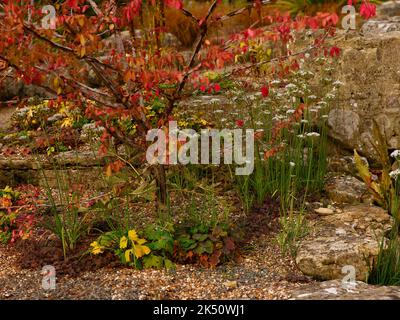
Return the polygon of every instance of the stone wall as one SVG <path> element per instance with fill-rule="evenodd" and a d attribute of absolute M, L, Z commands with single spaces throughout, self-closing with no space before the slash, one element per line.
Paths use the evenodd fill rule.
<path fill-rule="evenodd" d="M 329 115 L 330 135 L 339 141 L 346 147 L 350 149 L 354 148 L 370 158 L 376 158 L 371 143 L 373 122 L 374 118 L 379 125 L 382 133 L 386 138 L 389 149 L 400 149 L 400 32 L 391 32 L 387 33 L 365 36 L 342 36 L 336 44 L 343 50 L 339 67 L 336 75 L 343 84 L 339 92 L 338 104 L 331 111 Z"/>
<path fill-rule="evenodd" d="M 331 111 L 329 115 L 330 136 L 339 142 L 343 146 L 349 150 L 356 149 L 362 154 L 371 159 L 376 159 L 376 155 L 371 145 L 373 120 L 377 122 L 383 135 L 386 139 L 389 149 L 400 149 L 400 17 L 396 16 L 397 9 L 400 13 L 400 3 L 396 5 L 389 4 L 382 8 L 378 12 L 384 11 L 385 15 L 366 22 L 360 30 L 345 32 L 339 30 L 339 35 L 334 44 L 343 50 L 336 73 L 336 78 L 343 83 L 339 91 L 337 104 Z"/>

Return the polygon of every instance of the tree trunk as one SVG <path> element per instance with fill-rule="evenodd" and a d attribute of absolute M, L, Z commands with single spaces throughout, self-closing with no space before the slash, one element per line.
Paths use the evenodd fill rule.
<path fill-rule="evenodd" d="M 163 206 L 167 204 L 167 187 L 166 174 L 165 165 L 161 164 L 160 164 L 155 167 L 155 176 L 157 189 L 158 203 Z"/>

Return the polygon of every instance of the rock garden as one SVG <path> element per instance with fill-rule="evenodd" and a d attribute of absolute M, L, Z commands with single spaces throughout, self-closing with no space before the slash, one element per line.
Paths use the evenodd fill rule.
<path fill-rule="evenodd" d="M 41 0 L 33 6 L 6 0 L 0 4 L 0 299 L 33 299 L 182 300 L 190 299 L 331 300 L 400 299 L 400 63 L 400 1 L 309 1 L 302 6 L 299 1 L 163 1 L 67 0 L 54 5 Z M 46 16 L 39 9 L 49 4 L 56 16 Z"/>

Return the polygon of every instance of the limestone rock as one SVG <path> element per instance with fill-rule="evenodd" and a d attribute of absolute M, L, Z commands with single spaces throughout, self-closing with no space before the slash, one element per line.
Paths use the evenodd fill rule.
<path fill-rule="evenodd" d="M 356 176 L 358 173 L 358 171 L 355 165 L 354 157 L 353 155 L 341 156 L 336 155 L 334 156 L 330 156 L 328 160 L 328 171 L 337 173 L 348 174 L 352 176 Z M 369 166 L 368 159 L 364 157 L 360 157 L 363 163 L 367 166 Z"/>
<path fill-rule="evenodd" d="M 365 35 L 372 34 L 379 34 L 391 32 L 396 31 L 400 31 L 400 17 L 390 17 L 392 18 L 384 19 L 379 19 L 369 20 L 363 24 L 362 28 L 361 29 L 361 33 Z"/>
<path fill-rule="evenodd" d="M 368 200 L 369 193 L 366 185 L 354 177 L 350 176 L 338 176 L 330 179 L 330 180 L 325 187 L 325 189 L 328 195 L 329 199 L 336 203 L 344 203 L 351 204 L 360 203 Z"/>
<path fill-rule="evenodd" d="M 322 208 L 318 208 L 314 210 L 315 212 L 316 213 L 322 216 L 334 214 L 334 211 L 333 210 L 329 208 L 325 208 L 321 207 Z"/>
<path fill-rule="evenodd" d="M 357 33 L 340 34 L 333 44 L 342 49 L 342 54 L 333 78 L 344 84 L 338 89 L 337 98 L 337 103 L 332 106 L 328 120 L 330 137 L 337 141 L 343 146 L 351 150 L 355 149 L 361 154 L 372 160 L 377 160 L 377 155 L 371 144 L 372 136 L 373 119 L 377 122 L 383 135 L 386 139 L 389 149 L 400 149 L 400 61 L 399 57 L 400 47 L 400 31 L 382 33 L 373 33 L 366 36 L 361 36 Z"/>
<path fill-rule="evenodd" d="M 30 85 L 24 84 L 23 80 L 16 80 L 15 77 L 14 71 L 10 69 L 4 72 L 5 73 L 5 77 L 2 76 L 3 79 L 0 80 L 0 101 L 7 101 L 11 100 L 16 97 L 34 97 L 32 96 L 45 97 L 43 98 L 49 97 L 49 93 L 45 90 L 40 87 L 34 85 Z"/>
<path fill-rule="evenodd" d="M 351 283 L 345 283 L 343 284 L 341 280 L 330 280 L 332 281 L 318 282 L 302 287 L 291 292 L 289 300 L 400 300 L 400 287 L 394 286 L 379 286 L 371 285 L 358 281 Z"/>
<path fill-rule="evenodd" d="M 377 11 L 377 15 L 380 16 L 388 16 L 386 17 L 400 16 L 400 2 L 398 1 L 388 1 L 378 6 Z"/>
<path fill-rule="evenodd" d="M 322 280 L 339 279 L 343 278 L 342 268 L 347 265 L 355 266 L 357 280 L 365 280 L 368 269 L 368 265 L 378 254 L 380 242 L 391 227 L 391 219 L 388 213 L 384 210 L 378 207 L 361 204 L 362 205 L 348 206 L 333 214 L 320 217 L 311 228 L 311 232 L 300 243 L 296 258 L 297 265 L 302 272 L 307 275 Z"/>

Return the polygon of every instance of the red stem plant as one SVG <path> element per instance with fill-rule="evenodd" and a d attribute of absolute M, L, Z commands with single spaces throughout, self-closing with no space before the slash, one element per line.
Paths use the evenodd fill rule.
<path fill-rule="evenodd" d="M 100 151 L 106 152 L 111 136 L 134 149 L 145 151 L 148 145 L 145 139 L 148 130 L 165 126 L 173 116 L 173 112 L 179 101 L 188 96 L 202 83 L 206 81 L 202 75 L 207 70 L 222 69 L 238 60 L 237 57 L 245 53 L 249 42 L 255 40 L 269 42 L 273 49 L 271 58 L 259 61 L 249 59 L 237 67 L 232 66 L 225 76 L 232 77 L 267 64 L 273 65 L 270 69 L 272 76 L 284 77 L 297 64 L 297 60 L 307 53 L 317 55 L 329 53 L 324 40 L 333 35 L 338 19 L 337 14 L 320 14 L 314 17 L 300 17 L 293 19 L 286 13 L 260 18 L 269 25 L 263 28 L 252 27 L 221 42 L 206 38 L 211 24 L 220 23 L 251 8 L 258 10 L 263 3 L 259 0 L 223 16 L 213 15 L 220 1 L 213 0 L 204 17 L 196 17 L 184 8 L 182 0 L 149 1 L 133 0 L 122 6 L 118 6 L 115 0 L 106 0 L 97 5 L 91 0 L 67 0 L 57 8 L 56 29 L 41 29 L 41 20 L 44 16 L 38 7 L 32 6 L 28 0 L 2 0 L 0 7 L 0 62 L 13 69 L 12 77 L 46 89 L 53 98 L 54 103 L 69 101 L 79 108 L 83 108 L 88 116 L 106 128 L 101 140 L 103 144 Z M 162 47 L 160 40 L 165 32 L 162 22 L 165 6 L 177 10 L 199 25 L 199 34 L 187 62 L 179 51 L 170 47 Z M 306 29 L 315 31 L 314 44 L 299 53 L 288 50 L 288 43 L 295 41 L 292 34 Z M 133 21 L 139 21 L 142 10 L 151 10 L 155 18 L 152 28 L 144 30 L 142 37 L 135 36 Z M 154 170 L 161 202 L 166 202 L 166 181 L 164 165 L 156 165 Z M 101 85 L 96 87 L 88 85 L 90 75 L 95 76 Z M 121 123 L 127 120 L 133 124 L 128 132 Z M 163 107 L 155 109 L 153 103 L 156 99 Z M 122 36 L 129 31 L 128 40 Z M 326 32 L 316 32 L 322 29 Z"/>

